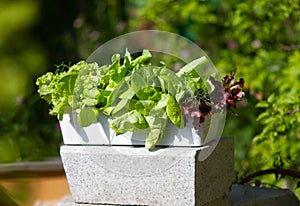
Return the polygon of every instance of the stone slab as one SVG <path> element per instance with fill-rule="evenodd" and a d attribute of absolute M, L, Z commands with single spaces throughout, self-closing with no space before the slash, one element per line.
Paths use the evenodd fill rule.
<path fill-rule="evenodd" d="M 289 190 L 288 189 L 284 189 L 266 188 L 254 187 L 247 185 L 233 185 L 232 188 L 231 192 L 229 194 L 229 199 L 232 206 L 288 206 L 298 206 L 300 205 L 299 201 L 295 195 Z"/>
<path fill-rule="evenodd" d="M 219 143 L 211 155 L 203 161 L 200 161 L 201 154 L 205 153 L 205 147 L 197 147 L 193 148 L 181 147 L 177 147 L 159 148 L 153 152 L 141 147 L 117 146 L 61 146 L 61 155 L 73 200 L 77 203 L 96 204 L 139 205 L 204 205 L 217 199 L 227 196 L 229 189 L 234 178 L 233 142 L 233 138 L 221 138 Z"/>

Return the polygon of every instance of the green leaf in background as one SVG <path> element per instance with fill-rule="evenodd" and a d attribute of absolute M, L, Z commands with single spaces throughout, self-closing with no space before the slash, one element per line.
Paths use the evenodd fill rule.
<path fill-rule="evenodd" d="M 298 181 L 296 186 L 296 190 L 298 188 L 300 188 L 300 181 Z"/>
<path fill-rule="evenodd" d="M 261 101 L 257 103 L 256 106 L 258 108 L 267 108 L 269 105 L 269 103 L 265 101 Z"/>
<path fill-rule="evenodd" d="M 14 142 L 12 138 L 8 136 L 5 136 L 0 139 L 0 152 L 1 150 L 0 161 L 2 163 L 7 162 L 16 161 L 20 160 L 21 156 L 19 152 L 18 144 L 15 142 Z"/>

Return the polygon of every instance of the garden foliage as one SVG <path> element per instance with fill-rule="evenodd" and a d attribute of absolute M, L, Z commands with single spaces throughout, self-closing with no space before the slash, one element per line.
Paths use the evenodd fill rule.
<path fill-rule="evenodd" d="M 165 30 L 174 32 L 184 36 L 194 41 L 208 53 L 219 70 L 226 71 L 232 68 L 238 68 L 238 75 L 245 77 L 247 92 L 247 100 L 239 105 L 240 119 L 228 118 L 224 134 L 235 137 L 236 168 L 238 173 L 237 180 L 250 173 L 261 170 L 273 168 L 281 168 L 298 171 L 300 170 L 300 64 L 300 19 L 299 1 L 279 0 L 269 1 L 265 0 L 229 1 L 195 1 L 191 0 L 174 2 L 168 1 L 151 0 L 144 4 L 137 14 L 138 18 L 131 21 L 131 27 L 147 23 L 148 28 Z M 287 177 L 282 179 L 280 175 L 260 177 L 261 182 L 272 184 L 286 185 L 293 189 L 297 187 L 297 180 Z M 299 188 L 296 192 L 300 193 Z"/>

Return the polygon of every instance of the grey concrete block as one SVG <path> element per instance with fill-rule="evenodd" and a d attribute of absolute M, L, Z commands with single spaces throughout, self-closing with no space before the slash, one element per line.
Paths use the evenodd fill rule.
<path fill-rule="evenodd" d="M 208 158 L 203 161 L 198 160 L 201 152 L 205 152 L 205 147 L 197 147 L 193 148 L 179 147 L 160 148 L 154 151 L 149 151 L 142 147 L 116 146 L 61 146 L 61 155 L 73 199 L 77 203 L 104 204 L 135 205 L 204 205 L 219 198 L 226 196 L 228 192 L 234 177 L 233 142 L 232 138 L 222 138 L 212 154 Z"/>

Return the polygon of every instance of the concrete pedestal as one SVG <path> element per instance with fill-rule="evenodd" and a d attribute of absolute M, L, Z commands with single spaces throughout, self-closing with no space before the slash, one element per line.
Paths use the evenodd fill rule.
<path fill-rule="evenodd" d="M 233 138 L 222 138 L 213 152 L 208 158 L 203 161 L 199 161 L 201 153 L 205 152 L 205 147 L 197 147 L 193 148 L 181 147 L 158 148 L 156 151 L 149 151 L 142 147 L 116 146 L 61 146 L 61 156 L 64 166 L 72 196 L 72 202 L 61 202 L 59 206 L 80 205 L 95 205 L 99 204 L 114 205 L 178 205 L 182 206 L 187 205 L 230 205 L 227 196 L 234 177 L 234 167 Z"/>

